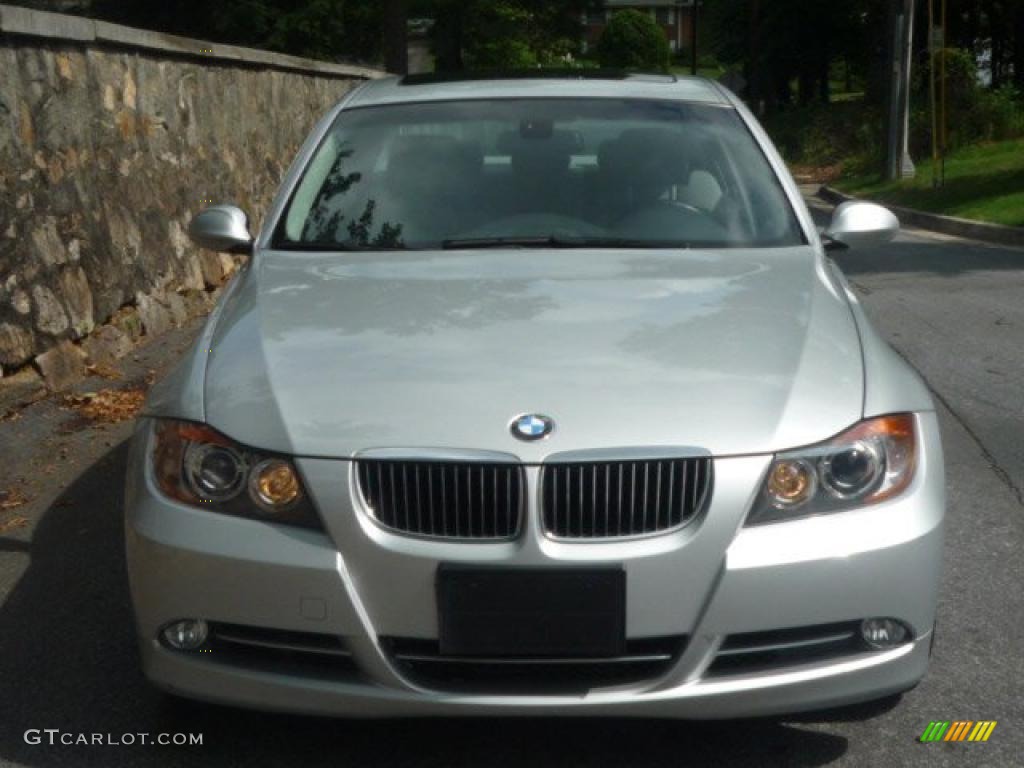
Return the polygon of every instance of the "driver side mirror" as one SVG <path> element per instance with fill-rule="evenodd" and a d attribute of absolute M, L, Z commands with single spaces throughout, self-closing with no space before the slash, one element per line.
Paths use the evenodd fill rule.
<path fill-rule="evenodd" d="M 188 232 L 191 239 L 202 248 L 218 252 L 241 254 L 251 254 L 254 240 L 249 231 L 247 215 L 239 208 L 229 205 L 221 205 L 207 208 L 195 216 L 189 224 Z"/>
<path fill-rule="evenodd" d="M 899 231 L 899 220 L 891 211 L 877 204 L 861 201 L 848 201 L 839 205 L 833 213 L 830 225 L 822 234 L 833 242 L 826 245 L 827 249 L 881 245 L 891 241 Z"/>

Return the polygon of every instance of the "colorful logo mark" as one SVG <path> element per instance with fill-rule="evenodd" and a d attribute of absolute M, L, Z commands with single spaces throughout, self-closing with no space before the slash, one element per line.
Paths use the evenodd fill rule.
<path fill-rule="evenodd" d="M 988 741 L 998 721 L 931 721 L 918 740 L 922 742 L 936 742 L 940 741 L 955 742 L 961 742 L 965 741 L 976 742 Z"/>

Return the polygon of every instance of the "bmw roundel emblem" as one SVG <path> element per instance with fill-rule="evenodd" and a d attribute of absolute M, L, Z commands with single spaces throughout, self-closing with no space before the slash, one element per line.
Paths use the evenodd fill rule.
<path fill-rule="evenodd" d="M 554 423 L 552 419 L 540 414 L 525 414 L 514 419 L 510 426 L 512 434 L 519 439 L 527 441 L 535 441 L 546 437 L 554 430 Z"/>

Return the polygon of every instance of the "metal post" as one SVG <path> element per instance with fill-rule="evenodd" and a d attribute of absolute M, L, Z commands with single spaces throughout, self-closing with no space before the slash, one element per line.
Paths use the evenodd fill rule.
<path fill-rule="evenodd" d="M 908 152 L 910 80 L 914 0 L 892 0 L 891 29 L 891 64 L 886 175 L 886 179 L 912 178 L 915 174 L 915 168 Z"/>
<path fill-rule="evenodd" d="M 901 128 L 902 134 L 900 172 L 900 178 L 913 178 L 917 172 L 909 152 L 909 125 L 911 78 L 911 70 L 913 51 L 913 32 L 915 0 L 906 0 L 904 12 L 905 26 L 902 37 L 904 47 L 903 52 L 901 86 L 901 99 L 900 106 L 902 115 Z"/>

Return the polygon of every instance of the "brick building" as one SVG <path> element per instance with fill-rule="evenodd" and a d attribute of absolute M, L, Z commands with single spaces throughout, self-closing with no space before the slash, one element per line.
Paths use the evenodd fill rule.
<path fill-rule="evenodd" d="M 632 9 L 647 13 L 652 16 L 665 33 L 673 52 L 688 49 L 690 41 L 693 6 L 693 0 L 605 0 L 603 9 L 584 13 L 584 50 L 595 46 L 607 22 L 613 13 L 619 10 Z"/>

